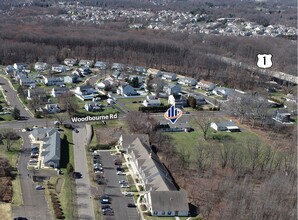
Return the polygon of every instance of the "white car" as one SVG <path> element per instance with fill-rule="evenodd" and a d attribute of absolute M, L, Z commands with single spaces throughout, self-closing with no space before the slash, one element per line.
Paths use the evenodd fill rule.
<path fill-rule="evenodd" d="M 122 192 L 123 195 L 128 196 L 133 196 L 135 194 L 133 192 L 129 192 L 126 191 Z"/>
<path fill-rule="evenodd" d="M 127 184 L 121 184 L 120 187 L 123 188 L 129 188 L 131 187 Z"/>
<path fill-rule="evenodd" d="M 117 171 L 117 173 L 115 174 L 120 175 L 126 175 L 126 173 L 121 171 Z"/>

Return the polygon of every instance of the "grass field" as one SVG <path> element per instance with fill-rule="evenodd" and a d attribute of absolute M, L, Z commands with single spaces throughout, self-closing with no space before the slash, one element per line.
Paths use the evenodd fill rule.
<path fill-rule="evenodd" d="M 111 114 L 118 113 L 118 111 L 112 107 L 106 107 L 102 108 L 104 109 L 103 111 L 95 112 L 87 112 L 84 108 L 85 103 L 88 103 L 77 98 L 78 109 L 75 111 L 77 111 L 77 115 L 82 116 L 86 116 L 90 115 L 91 116 L 95 115 L 97 116 Z M 101 101 L 100 104 L 106 106 L 108 105 L 106 101 Z"/>
<path fill-rule="evenodd" d="M 166 134 L 172 138 L 174 146 L 177 152 L 190 155 L 189 160 L 193 162 L 196 158 L 196 148 L 200 143 L 201 142 L 205 142 L 203 138 L 203 133 L 197 124 L 192 121 L 190 123 L 194 131 L 192 132 L 187 133 L 183 132 L 170 132 Z M 216 140 L 220 141 L 227 140 L 232 141 L 240 146 L 242 145 L 244 140 L 260 140 L 260 138 L 254 133 L 248 131 L 238 132 L 215 132 L 211 127 L 208 132 L 207 136 L 209 140 Z"/>

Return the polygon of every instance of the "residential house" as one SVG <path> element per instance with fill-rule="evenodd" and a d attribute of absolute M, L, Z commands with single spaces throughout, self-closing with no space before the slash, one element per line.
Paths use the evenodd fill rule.
<path fill-rule="evenodd" d="M 100 61 L 96 61 L 95 65 L 94 63 L 94 67 L 95 67 L 101 70 L 105 70 L 108 66 L 109 65 L 105 62 Z"/>
<path fill-rule="evenodd" d="M 46 104 L 44 108 L 44 110 L 45 112 L 50 114 L 59 113 L 61 112 L 60 106 L 57 104 Z"/>
<path fill-rule="evenodd" d="M 180 108 L 187 107 L 188 105 L 188 100 L 184 95 L 178 94 L 173 94 L 175 95 L 170 95 L 168 98 L 168 103 L 171 105 L 175 105 L 175 107 Z"/>
<path fill-rule="evenodd" d="M 181 122 L 179 121 L 174 124 L 171 123 L 167 121 L 161 121 L 158 127 L 161 131 L 168 132 L 188 132 L 192 130 L 192 129 L 189 123 L 187 122 Z"/>
<path fill-rule="evenodd" d="M 277 121 L 277 122 L 284 123 L 291 123 L 291 115 L 288 111 L 287 109 L 278 109 L 274 111 L 273 114 L 273 119 Z"/>
<path fill-rule="evenodd" d="M 47 63 L 41 62 L 36 62 L 34 66 L 34 69 L 37 71 L 43 71 L 49 69 L 49 65 Z"/>
<path fill-rule="evenodd" d="M 120 71 L 124 69 L 124 64 L 117 63 L 113 63 L 111 66 L 112 71 L 113 70 L 117 70 Z"/>
<path fill-rule="evenodd" d="M 56 87 L 52 89 L 51 92 L 51 96 L 54 97 L 58 97 L 62 95 L 62 94 L 66 94 L 69 93 L 70 89 L 69 91 L 69 88 L 63 87 Z"/>
<path fill-rule="evenodd" d="M 15 70 L 16 69 L 12 66 L 10 65 L 5 68 L 5 72 L 6 74 L 10 74 L 14 72 Z"/>
<path fill-rule="evenodd" d="M 58 73 L 63 73 L 69 70 L 69 68 L 64 65 L 57 64 L 53 64 L 55 65 L 52 65 L 52 71 Z"/>
<path fill-rule="evenodd" d="M 245 93 L 241 91 L 233 89 L 222 87 L 215 87 L 212 91 L 212 93 L 225 99 L 232 100 L 236 100 L 244 96 Z"/>
<path fill-rule="evenodd" d="M 185 77 L 181 78 L 179 78 L 178 83 L 184 85 L 191 86 L 195 86 L 197 84 L 197 80 L 193 78 Z"/>
<path fill-rule="evenodd" d="M 124 96 L 133 96 L 138 94 L 135 89 L 136 88 L 134 88 L 128 84 L 124 84 L 120 85 L 117 89 L 117 94 Z"/>
<path fill-rule="evenodd" d="M 70 67 L 77 65 L 78 64 L 78 60 L 76 59 L 71 58 L 67 58 L 64 60 L 64 64 L 68 66 L 72 66 Z"/>
<path fill-rule="evenodd" d="M 84 85 L 86 86 L 80 86 L 76 87 L 75 91 L 75 95 L 76 94 L 80 96 L 85 95 L 89 95 L 94 93 L 95 91 L 93 87 L 89 85 Z"/>
<path fill-rule="evenodd" d="M 29 137 L 31 138 L 31 142 L 34 144 L 39 144 L 40 158 L 41 163 L 42 161 L 41 168 L 58 168 L 60 167 L 61 151 L 61 144 L 60 133 L 56 130 L 58 129 L 48 128 L 36 128 L 30 133 Z"/>
<path fill-rule="evenodd" d="M 181 92 L 181 85 L 171 84 L 167 84 L 169 85 L 165 85 L 163 90 L 168 96 L 170 95 L 177 94 Z"/>
<path fill-rule="evenodd" d="M 129 75 L 122 73 L 120 73 L 117 78 L 117 79 L 121 81 L 125 81 L 129 79 Z"/>
<path fill-rule="evenodd" d="M 146 107 L 155 106 L 160 106 L 161 104 L 160 99 L 155 96 L 147 96 L 145 100 L 144 100 L 142 104 Z"/>
<path fill-rule="evenodd" d="M 189 96 L 193 97 L 196 101 L 196 106 L 199 106 L 207 104 L 206 99 L 205 100 L 204 96 L 196 94 L 189 94 Z"/>
<path fill-rule="evenodd" d="M 36 80 L 32 77 L 21 76 L 19 79 L 19 84 L 22 86 L 29 86 L 34 85 L 36 84 Z"/>
<path fill-rule="evenodd" d="M 28 100 L 32 100 L 32 98 L 36 97 L 40 99 L 41 102 L 45 102 L 47 101 L 47 97 L 46 90 L 44 89 L 30 89 L 29 87 L 27 97 Z"/>
<path fill-rule="evenodd" d="M 109 90 L 107 89 L 111 88 L 112 85 L 110 80 L 105 80 L 101 82 L 96 85 L 96 86 L 98 89 L 102 89 Z"/>
<path fill-rule="evenodd" d="M 144 195 L 144 198 L 146 205 L 152 216 L 178 216 L 182 217 L 185 216 L 185 217 L 189 215 L 189 207 L 187 195 L 187 192 L 183 190 L 184 191 L 150 191 Z"/>
<path fill-rule="evenodd" d="M 92 60 L 80 60 L 79 62 L 79 66 L 92 67 L 94 66 L 94 61 Z"/>
<path fill-rule="evenodd" d="M 92 72 L 89 67 L 84 66 L 84 67 L 78 69 L 78 70 L 80 74 L 80 75 L 85 76 L 91 74 Z"/>
<path fill-rule="evenodd" d="M 201 81 L 197 83 L 196 88 L 197 88 L 208 91 L 211 91 L 217 86 L 213 83 L 208 81 L 200 80 Z"/>
<path fill-rule="evenodd" d="M 21 63 L 14 63 L 13 67 L 14 67 L 15 70 L 25 70 L 27 68 L 27 64 Z"/>
<path fill-rule="evenodd" d="M 150 75 L 150 74 L 155 77 L 161 77 L 162 76 L 162 72 L 161 71 L 157 69 L 150 68 L 147 70 L 147 74 Z"/>
<path fill-rule="evenodd" d="M 139 74 L 145 74 L 147 71 L 145 67 L 140 66 L 136 66 L 135 68 L 135 72 Z"/>
<path fill-rule="evenodd" d="M 45 85 L 50 86 L 55 86 L 53 85 L 59 86 L 64 84 L 64 78 L 60 77 L 55 77 L 43 76 L 44 82 Z"/>
<path fill-rule="evenodd" d="M 102 109 L 101 104 L 100 104 L 96 102 L 87 102 L 89 103 L 85 103 L 84 107 L 86 111 L 91 112 L 101 111 Z"/>
<path fill-rule="evenodd" d="M 177 75 L 175 73 L 167 72 L 161 72 L 162 76 L 162 80 L 163 79 L 170 81 L 175 81 L 177 79 Z"/>
<path fill-rule="evenodd" d="M 241 129 L 237 126 L 236 126 L 234 122 L 230 120 L 230 121 L 213 122 L 210 125 L 210 127 L 217 131 L 222 131 L 237 132 L 241 132 Z"/>
<path fill-rule="evenodd" d="M 108 98 L 107 101 L 108 104 L 112 105 L 116 104 L 116 101 L 114 99 L 110 98 Z"/>
<path fill-rule="evenodd" d="M 77 75 L 74 74 L 72 75 L 65 76 L 63 79 L 65 84 L 66 83 L 70 83 L 68 84 L 77 83 L 79 79 L 79 77 Z"/>

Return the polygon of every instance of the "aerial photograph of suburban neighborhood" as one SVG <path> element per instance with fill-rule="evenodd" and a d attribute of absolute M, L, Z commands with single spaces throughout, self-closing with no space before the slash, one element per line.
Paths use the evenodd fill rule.
<path fill-rule="evenodd" d="M 0 220 L 54 220 L 58 219 L 75 220 L 297 220 L 297 83 L 297 0 L 0 0 Z"/>

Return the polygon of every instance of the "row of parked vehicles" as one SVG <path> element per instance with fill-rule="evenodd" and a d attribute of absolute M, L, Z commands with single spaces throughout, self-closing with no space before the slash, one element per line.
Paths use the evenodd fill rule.
<path fill-rule="evenodd" d="M 31 150 L 30 158 L 28 164 L 31 165 L 37 165 L 38 161 L 39 152 L 39 148 L 37 147 L 33 147 Z"/>

